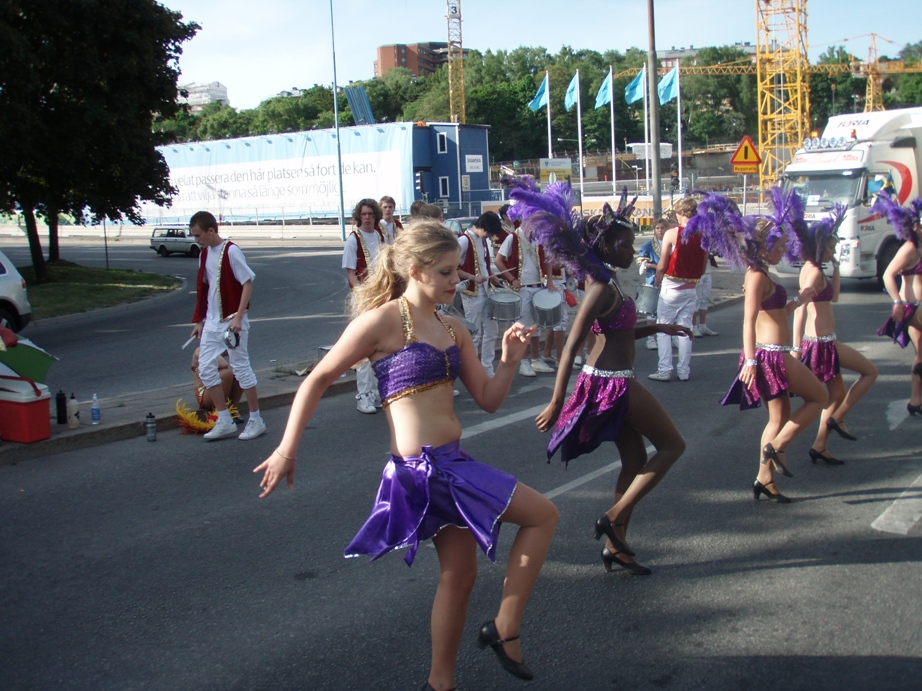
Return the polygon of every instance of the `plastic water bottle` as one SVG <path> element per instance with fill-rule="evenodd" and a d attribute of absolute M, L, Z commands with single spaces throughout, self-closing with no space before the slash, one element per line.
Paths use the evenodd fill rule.
<path fill-rule="evenodd" d="M 79 408 L 79 403 L 75 397 L 76 396 L 72 393 L 70 398 L 67 403 L 67 423 L 69 428 L 76 429 L 80 427 Z"/>
<path fill-rule="evenodd" d="M 147 441 L 152 442 L 156 441 L 156 420 L 154 414 L 149 412 L 145 419 L 145 428 Z"/>
<path fill-rule="evenodd" d="M 66 395 L 63 390 L 59 390 L 55 398 L 56 406 L 56 419 L 58 424 L 67 424 L 67 400 Z"/>
<path fill-rule="evenodd" d="M 94 393 L 92 398 L 91 409 L 91 425 L 99 425 L 101 421 L 101 413 L 99 401 L 96 393 Z"/>

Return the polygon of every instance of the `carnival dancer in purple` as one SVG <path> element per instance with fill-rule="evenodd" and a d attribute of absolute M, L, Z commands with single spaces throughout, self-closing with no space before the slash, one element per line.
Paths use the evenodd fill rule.
<path fill-rule="evenodd" d="M 564 463 L 595 450 L 604 442 L 614 442 L 620 452 L 622 468 L 614 490 L 614 503 L 595 523 L 595 538 L 609 537 L 600 557 L 609 572 L 615 565 L 635 575 L 649 575 L 651 570 L 634 559 L 635 553 L 626 542 L 633 509 L 665 475 L 685 449 L 685 442 L 662 405 L 634 376 L 635 341 L 656 333 L 690 336 L 689 328 L 668 324 L 653 324 L 636 329 L 637 312 L 634 301 L 624 295 L 614 275 L 614 269 L 628 269 L 633 263 L 635 226 L 629 219 L 630 209 L 624 192 L 617 214 L 606 203 L 602 216 L 587 224 L 579 215 L 572 215 L 569 185 L 553 182 L 542 195 L 522 179 L 506 183 L 514 186 L 509 195 L 524 212 L 523 231 L 546 249 L 553 261 L 584 282 L 586 289 L 562 353 L 551 401 L 535 422 L 542 432 L 553 430 L 547 448 L 549 460 L 559 448 Z M 574 360 L 590 332 L 598 336 L 568 400 L 566 393 Z M 657 450 L 648 461 L 643 437 L 650 439 Z"/>
<path fill-rule="evenodd" d="M 741 410 L 757 408 L 764 399 L 770 416 L 761 436 L 759 470 L 752 489 L 755 500 L 763 496 L 776 503 L 790 503 L 791 499 L 781 494 L 774 482 L 776 470 L 788 477 L 793 477 L 785 462 L 785 451 L 790 443 L 814 421 L 827 403 L 826 390 L 812 372 L 791 354 L 791 332 L 788 318 L 797 306 L 812 299 L 816 291 L 813 287 L 805 288 L 790 301 L 784 287 L 774 282 L 768 274 L 769 267 L 778 264 L 787 250 L 789 238 L 794 238 L 792 226 L 803 219 L 802 203 L 794 192 L 783 194 L 778 187 L 771 190 L 774 212 L 769 216 L 740 216 L 729 200 L 718 195 L 710 195 L 699 203 L 696 217 L 689 222 L 685 233 L 702 233 L 702 245 L 706 250 L 724 258 L 730 267 L 739 271 L 745 270 L 744 291 L 743 351 L 740 356 L 738 373 L 728 393 L 721 401 L 722 405 L 738 405 Z M 792 413 L 789 392 L 801 397 L 804 403 Z"/>
<path fill-rule="evenodd" d="M 845 424 L 845 417 L 873 385 L 878 376 L 878 368 L 860 353 L 837 338 L 833 304 L 838 301 L 840 289 L 839 265 L 835 257 L 835 250 L 838 239 L 836 232 L 844 217 L 845 207 L 838 204 L 832 215 L 810 225 L 799 223 L 793 226 L 800 244 L 799 259 L 804 263 L 800 273 L 800 289 L 811 287 L 817 291 L 811 301 L 801 305 L 795 310 L 792 353 L 802 361 L 827 388 L 829 400 L 820 417 L 820 423 L 815 440 L 808 453 L 812 463 L 822 462 L 831 465 L 844 464 L 828 451 L 828 438 L 833 431 L 843 438 L 852 441 L 858 441 Z M 859 377 L 847 391 L 841 372 L 842 368 L 859 373 Z M 832 263 L 832 277 L 827 279 L 822 268 L 825 263 Z"/>
<path fill-rule="evenodd" d="M 511 547 L 499 612 L 479 628 L 478 645 L 492 648 L 506 671 L 528 681 L 533 675 L 523 661 L 519 635 L 525 606 L 546 556 L 559 516 L 551 501 L 505 472 L 474 460 L 460 448 L 461 427 L 454 410 L 453 383 L 459 376 L 478 405 L 492 414 L 506 397 L 517 366 L 526 351 L 534 330 L 515 324 L 503 334 L 501 359 L 492 378 L 485 373 L 470 335 L 457 319 L 437 313 L 436 306 L 452 302 L 459 282 L 460 249 L 455 235 L 437 221 L 416 221 L 398 234 L 394 244 L 383 246 L 369 278 L 352 292 L 353 319 L 338 341 L 299 388 L 282 441 L 277 449 L 253 471 L 263 474 L 260 485 L 266 498 L 282 480 L 292 487 L 299 441 L 325 390 L 355 363 L 367 358 L 372 361 L 391 432 L 391 457 L 386 466 L 371 514 L 345 551 L 347 556 L 369 555 L 373 560 L 394 549 L 406 549 L 404 560 L 411 565 L 421 541 L 432 538 L 438 555 L 441 574 L 431 615 L 432 665 L 425 688 L 446 691 L 455 687 L 455 668 L 470 595 L 477 575 L 477 546 L 493 560 L 501 523 L 520 525 Z"/>
<path fill-rule="evenodd" d="M 922 313 L 918 308 L 922 299 L 922 251 L 919 246 L 922 235 L 922 198 L 915 198 L 905 207 L 900 206 L 898 201 L 885 194 L 880 193 L 871 210 L 886 215 L 896 235 L 903 243 L 885 271 L 883 278 L 886 290 L 893 302 L 890 316 L 876 333 L 890 337 L 904 349 L 911 341 L 915 349 L 915 354 L 911 368 L 911 396 L 906 410 L 912 415 L 922 414 Z M 902 288 L 898 282 L 898 278 L 902 278 Z"/>

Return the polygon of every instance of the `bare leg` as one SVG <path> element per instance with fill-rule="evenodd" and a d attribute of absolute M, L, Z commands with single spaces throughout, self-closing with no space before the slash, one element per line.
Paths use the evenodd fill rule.
<path fill-rule="evenodd" d="M 851 347 L 837 341 L 836 346 L 842 368 L 859 374 L 859 378 L 852 384 L 840 405 L 832 411 L 832 416 L 842 427 L 848 413 L 869 390 L 875 383 L 879 373 L 878 368 L 863 355 Z"/>
<path fill-rule="evenodd" d="M 913 325 L 910 325 L 909 330 L 910 338 L 915 349 L 915 355 L 912 367 L 913 369 L 922 362 L 922 326 L 914 326 L 915 322 L 922 321 L 918 309 L 914 316 Z M 910 404 L 915 406 L 922 405 L 922 379 L 911 373 L 911 393 Z"/>
<path fill-rule="evenodd" d="M 784 353 L 784 360 L 790 391 L 803 398 L 803 403 L 797 410 L 793 412 L 775 437 L 769 441 L 777 451 L 781 452 L 805 429 L 819 416 L 828 399 L 826 388 L 807 367 L 788 353 Z"/>
<path fill-rule="evenodd" d="M 494 622 L 500 637 L 505 639 L 519 635 L 525 607 L 533 587 L 546 557 L 559 517 L 558 511 L 554 504 L 541 494 L 524 484 L 518 483 L 511 502 L 500 518 L 501 522 L 520 525 L 513 542 L 508 561 L 501 604 Z M 503 645 L 508 656 L 518 662 L 522 662 L 521 640 L 515 640 Z"/>
<path fill-rule="evenodd" d="M 841 373 L 826 383 L 829 399 L 827 405 L 823 409 L 820 418 L 820 422 L 812 448 L 818 452 L 824 452 L 827 447 L 829 434 L 829 429 L 827 425 L 827 420 L 834 416 L 834 414 L 844 401 L 846 392 L 843 379 Z"/>
<path fill-rule="evenodd" d="M 776 438 L 790 417 L 790 397 L 785 395 L 765 402 L 769 413 L 769 420 L 762 433 L 759 450 L 759 462 L 757 480 L 762 484 L 767 486 L 768 490 L 774 494 L 778 493 L 777 488 L 772 484 L 774 480 L 773 469 L 771 463 L 761 464 L 762 448 Z"/>
<path fill-rule="evenodd" d="M 431 617 L 432 659 L 428 684 L 438 691 L 454 688 L 457 657 L 467 613 L 469 600 L 477 575 L 477 544 L 471 535 L 471 531 L 448 525 L 433 538 L 439 559 L 440 578 L 433 605 Z"/>
<path fill-rule="evenodd" d="M 643 436 L 633 428 L 629 426 L 625 426 L 616 442 L 622 462 L 622 469 L 617 480 L 614 498 L 614 505 L 618 504 L 648 460 Z M 623 527 L 625 539 L 628 532 L 634 506 L 630 506 L 624 513 L 620 522 Z M 618 550 L 608 539 L 606 545 L 609 550 L 619 554 L 619 559 L 624 562 L 635 562 L 634 558 Z"/>

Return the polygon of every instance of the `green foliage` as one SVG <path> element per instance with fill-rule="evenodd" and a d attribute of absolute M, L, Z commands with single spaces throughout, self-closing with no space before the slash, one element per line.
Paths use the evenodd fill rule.
<path fill-rule="evenodd" d="M 894 97 L 898 107 L 922 106 L 922 73 L 898 75 L 895 80 L 895 90 Z M 907 66 L 922 67 L 922 41 L 912 44 L 908 44 L 899 52 L 899 58 L 905 62 Z"/>
<path fill-rule="evenodd" d="M 865 95 L 865 80 L 857 78 L 850 71 L 832 75 L 820 73 L 811 74 L 810 83 L 811 128 L 821 131 L 831 116 L 856 111 Z M 818 64 L 849 64 L 854 63 L 858 60 L 841 46 L 832 46 L 819 56 Z"/>

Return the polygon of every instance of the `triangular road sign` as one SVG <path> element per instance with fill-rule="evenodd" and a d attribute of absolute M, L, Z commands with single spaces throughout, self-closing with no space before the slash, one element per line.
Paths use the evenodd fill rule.
<path fill-rule="evenodd" d="M 739 146 L 730 161 L 734 165 L 756 165 L 761 164 L 762 160 L 755 145 L 749 136 L 745 135 Z"/>

